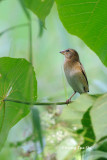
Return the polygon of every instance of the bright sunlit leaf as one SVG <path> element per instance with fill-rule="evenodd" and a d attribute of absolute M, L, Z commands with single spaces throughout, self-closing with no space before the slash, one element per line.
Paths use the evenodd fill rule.
<path fill-rule="evenodd" d="M 59 16 L 64 26 L 68 32 L 79 37 L 80 38 L 97 54 L 103 63 L 107 66 L 107 23 L 106 19 L 107 15 L 107 1 L 105 0 L 56 0 Z"/>
<path fill-rule="evenodd" d="M 71 126 L 74 126 L 78 128 L 82 128 L 82 124 L 81 121 L 84 114 L 88 109 L 90 107 L 93 105 L 94 101 L 96 98 L 91 96 L 87 94 L 82 94 L 77 100 L 68 105 L 68 107 L 65 107 L 63 111 L 61 116 L 60 117 L 61 120 L 67 122 L 71 124 Z"/>
<path fill-rule="evenodd" d="M 107 136 L 107 94 L 106 94 L 102 96 L 98 98 L 98 99 L 91 110 L 90 114 L 91 116 L 92 123 L 95 135 L 96 135 L 96 140 L 98 141 L 102 138 L 106 136 Z"/>

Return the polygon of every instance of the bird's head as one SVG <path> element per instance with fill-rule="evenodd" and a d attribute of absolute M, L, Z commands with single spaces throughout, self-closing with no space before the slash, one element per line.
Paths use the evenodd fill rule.
<path fill-rule="evenodd" d="M 79 60 L 79 56 L 77 52 L 73 49 L 67 48 L 69 49 L 67 49 L 59 52 L 65 56 L 65 58 L 69 59 L 73 59 L 77 61 Z"/>

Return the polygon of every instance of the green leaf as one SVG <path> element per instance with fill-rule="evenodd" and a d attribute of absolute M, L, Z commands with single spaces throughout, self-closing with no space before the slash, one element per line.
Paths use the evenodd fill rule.
<path fill-rule="evenodd" d="M 59 160 L 76 160 L 78 159 L 74 158 L 77 154 L 76 152 L 75 154 L 74 151 L 75 149 L 75 153 L 76 151 L 77 142 L 71 137 L 67 137 L 66 139 L 62 140 L 59 144 L 58 146 L 57 144 L 57 152 L 56 150 L 57 158 Z M 63 149 L 63 153 L 62 151 Z"/>
<path fill-rule="evenodd" d="M 107 160 L 107 153 L 100 151 L 88 151 L 82 158 L 82 160 Z"/>
<path fill-rule="evenodd" d="M 92 124 L 90 116 L 90 111 L 92 107 L 90 107 L 87 112 L 85 112 L 84 116 L 83 114 L 82 122 L 83 128 L 85 132 L 84 137 L 84 143 L 80 146 L 83 147 L 92 146 L 94 144 L 95 140 L 95 136 L 93 130 Z"/>
<path fill-rule="evenodd" d="M 87 160 L 85 159 L 90 160 L 106 160 L 107 158 L 107 140 L 105 140 L 99 143 L 94 145 L 91 149 L 92 150 L 86 150 L 84 156 L 82 158 L 83 160 Z"/>
<path fill-rule="evenodd" d="M 43 152 L 43 144 L 42 131 L 41 127 L 40 118 L 39 112 L 37 108 L 32 108 L 32 117 L 34 130 L 34 134 L 37 142 L 38 140 L 40 143 L 40 150 L 39 148 L 40 151 L 38 152 Z M 37 149 L 38 151 L 39 146 Z"/>
<path fill-rule="evenodd" d="M 33 68 L 31 64 L 24 59 L 15 59 L 6 57 L 4 58 L 0 58 L 0 149 L 2 148 L 5 141 L 7 137 L 9 131 L 11 127 L 12 127 L 21 119 L 29 113 L 29 106 L 24 104 L 20 104 L 12 102 L 4 101 L 4 99 L 18 100 L 25 101 L 36 101 L 37 95 L 37 87 L 34 69 Z"/>
<path fill-rule="evenodd" d="M 72 126 L 74 126 L 78 128 L 82 128 L 81 120 L 84 114 L 90 106 L 92 106 L 94 102 L 96 99 L 96 97 L 95 96 L 91 96 L 87 94 L 82 94 L 77 100 L 73 102 L 69 105 L 67 106 L 69 107 L 65 107 L 61 116 L 60 115 L 60 119 L 64 121 L 65 122 L 71 123 L 69 124 Z"/>
<path fill-rule="evenodd" d="M 96 140 L 98 141 L 102 138 L 107 136 L 107 94 L 104 95 L 98 98 L 96 102 L 92 108 L 90 112 L 92 123 L 95 135 L 96 135 Z"/>
<path fill-rule="evenodd" d="M 26 7 L 28 8 L 39 17 L 40 20 L 44 22 L 46 17 L 49 13 L 53 5 L 54 1 L 55 0 L 24 0 Z"/>
<path fill-rule="evenodd" d="M 100 151 L 103 151 L 107 153 L 107 139 L 105 140 L 101 141 L 103 142 L 98 143 L 97 148 L 96 149 Z"/>
<path fill-rule="evenodd" d="M 42 21 L 39 19 L 38 18 L 39 26 L 39 32 L 38 37 L 42 37 L 44 29 L 44 25 Z"/>
<path fill-rule="evenodd" d="M 97 54 L 103 63 L 107 66 L 107 24 L 106 18 L 107 16 L 107 1 L 105 0 L 56 0 L 59 16 L 64 26 L 68 32 L 79 37 L 80 38 Z"/>

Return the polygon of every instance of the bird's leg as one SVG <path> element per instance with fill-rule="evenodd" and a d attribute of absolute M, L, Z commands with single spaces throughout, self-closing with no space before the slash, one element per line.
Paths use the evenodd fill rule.
<path fill-rule="evenodd" d="M 69 104 L 71 102 L 71 98 L 77 93 L 75 91 L 70 98 L 66 100 L 66 104 Z"/>

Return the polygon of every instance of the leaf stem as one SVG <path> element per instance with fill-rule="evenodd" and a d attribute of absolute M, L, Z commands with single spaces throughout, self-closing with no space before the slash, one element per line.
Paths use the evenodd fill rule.
<path fill-rule="evenodd" d="M 66 101 L 64 102 L 30 102 L 18 100 L 9 99 L 5 98 L 7 99 L 4 99 L 4 101 L 8 101 L 18 103 L 29 105 L 66 105 L 67 104 Z M 68 103 L 68 104 L 74 102 L 72 101 Z"/>

